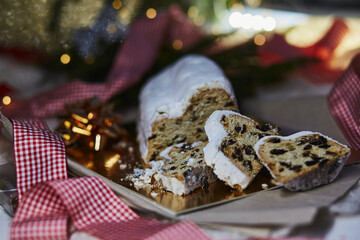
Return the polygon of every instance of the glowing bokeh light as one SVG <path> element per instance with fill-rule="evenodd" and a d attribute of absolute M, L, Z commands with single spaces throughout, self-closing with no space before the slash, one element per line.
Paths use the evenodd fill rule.
<path fill-rule="evenodd" d="M 62 54 L 60 58 L 61 63 L 64 64 L 68 64 L 71 60 L 71 58 L 69 54 Z"/>
<path fill-rule="evenodd" d="M 198 17 L 194 19 L 194 23 L 195 25 L 200 27 L 200 26 L 204 25 L 206 20 L 204 16 L 199 15 Z"/>
<path fill-rule="evenodd" d="M 234 28 L 240 28 L 241 26 L 242 18 L 242 14 L 239 12 L 235 12 L 231 13 L 231 14 L 229 18 L 229 21 L 230 25 Z"/>
<path fill-rule="evenodd" d="M 69 134 L 63 134 L 62 136 L 64 140 L 69 141 L 71 138 Z"/>
<path fill-rule="evenodd" d="M 11 98 L 8 96 L 4 96 L 2 100 L 3 104 L 5 105 L 9 105 L 11 102 Z"/>
<path fill-rule="evenodd" d="M 274 18 L 269 16 L 269 17 L 264 18 L 263 16 L 259 15 L 253 15 L 249 13 L 243 14 L 238 11 L 234 11 L 236 12 L 231 13 L 228 20 L 229 20 L 229 24 L 234 28 L 238 28 L 251 29 L 257 31 L 263 30 L 268 31 L 270 31 L 274 30 L 276 26 L 276 22 Z"/>
<path fill-rule="evenodd" d="M 266 37 L 262 34 L 256 34 L 254 38 L 254 43 L 259 46 L 263 45 L 263 43 L 264 45 L 266 41 Z"/>
<path fill-rule="evenodd" d="M 94 115 L 92 112 L 89 112 L 88 116 L 87 117 L 89 120 L 93 119 Z"/>
<path fill-rule="evenodd" d="M 157 13 L 155 9 L 153 8 L 149 8 L 146 12 L 146 16 L 150 19 L 154 19 L 156 17 Z"/>
<path fill-rule="evenodd" d="M 119 0 L 114 0 L 112 4 L 113 8 L 118 9 L 120 9 L 122 6 L 122 2 Z"/>
<path fill-rule="evenodd" d="M 99 151 L 100 150 L 101 140 L 101 136 L 102 135 L 98 134 L 95 136 L 95 140 L 94 149 L 95 151 Z"/>
<path fill-rule="evenodd" d="M 65 122 L 64 120 L 64 125 L 66 129 L 70 129 L 72 124 L 71 123 L 70 121 L 66 120 Z"/>
<path fill-rule="evenodd" d="M 264 30 L 269 31 L 270 31 L 274 30 L 276 26 L 276 22 L 274 18 L 269 16 L 270 17 L 266 17 L 264 20 L 264 27 L 263 25 Z"/>
<path fill-rule="evenodd" d="M 241 25 L 244 29 L 251 29 L 253 26 L 253 16 L 251 14 L 247 13 L 242 16 Z"/>
<path fill-rule="evenodd" d="M 120 160 L 121 156 L 120 154 L 115 154 L 115 155 L 107 160 L 106 159 L 105 166 L 108 169 L 112 168 L 119 160 Z"/>
<path fill-rule="evenodd" d="M 264 25 L 264 20 L 265 20 L 262 16 L 258 15 L 255 15 L 252 19 L 253 25 L 252 23 L 252 28 L 255 30 L 259 30 L 263 29 Z"/>
<path fill-rule="evenodd" d="M 262 2 L 262 0 L 247 0 L 245 1 L 247 5 L 253 8 L 256 8 L 260 6 Z"/>
<path fill-rule="evenodd" d="M 177 39 L 173 41 L 172 46 L 175 50 L 181 50 L 183 47 L 183 42 L 179 39 Z"/>
<path fill-rule="evenodd" d="M 198 16 L 199 12 L 198 8 L 195 6 L 191 6 L 188 10 L 188 16 L 191 18 L 196 18 Z"/>

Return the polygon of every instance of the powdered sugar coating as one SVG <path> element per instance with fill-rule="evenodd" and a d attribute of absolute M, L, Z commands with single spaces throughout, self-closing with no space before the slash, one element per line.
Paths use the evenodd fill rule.
<path fill-rule="evenodd" d="M 160 171 L 165 162 L 162 161 L 151 161 L 149 163 L 151 167 L 152 168 L 140 169 L 134 169 L 134 177 L 131 179 L 134 184 L 135 187 L 144 188 L 148 186 L 151 186 L 151 178 Z"/>
<path fill-rule="evenodd" d="M 220 151 L 220 146 L 222 141 L 228 134 L 223 126 L 220 122 L 223 115 L 229 117 L 229 115 L 238 115 L 244 117 L 253 121 L 253 120 L 245 116 L 233 111 L 225 110 L 217 110 L 211 114 L 207 121 L 205 125 L 205 131 L 208 137 L 209 143 L 203 148 L 205 161 L 208 166 L 212 167 L 214 172 L 218 177 L 220 179 L 226 182 L 230 186 L 240 185 L 243 190 L 248 186 L 251 181 L 250 177 L 249 177 L 238 168 L 236 166 L 233 162 Z"/>
<path fill-rule="evenodd" d="M 174 177 L 170 177 L 159 174 L 159 178 L 162 182 L 162 184 L 166 190 L 173 192 L 176 195 L 182 195 L 187 194 L 190 192 L 190 188 L 186 188 L 188 187 L 186 186 L 184 180 L 181 181 Z"/>
<path fill-rule="evenodd" d="M 187 107 L 190 103 L 189 101 L 194 94 L 201 88 L 222 88 L 235 100 L 234 94 L 230 82 L 224 75 L 221 69 L 213 62 L 204 56 L 198 55 L 190 55 L 184 57 L 172 65 L 163 70 L 163 71 L 149 80 L 143 88 L 140 94 L 140 102 L 139 111 L 140 113 L 138 125 L 138 139 L 142 156 L 145 160 L 147 153 L 147 140 L 151 133 L 152 124 L 156 121 L 165 118 L 176 118 L 182 116 Z"/>

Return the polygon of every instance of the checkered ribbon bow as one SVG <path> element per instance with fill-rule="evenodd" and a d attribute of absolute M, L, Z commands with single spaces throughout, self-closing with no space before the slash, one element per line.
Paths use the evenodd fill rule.
<path fill-rule="evenodd" d="M 184 221 L 179 223 L 167 224 L 151 219 L 140 217 L 115 195 L 112 191 L 100 178 L 92 177 L 67 179 L 65 147 L 61 139 L 40 122 L 26 122 L 13 120 L 14 145 L 19 201 L 19 205 L 11 225 L 11 239 L 68 239 L 70 223 L 77 229 L 88 233 L 101 239 L 183 239 L 209 239 L 192 221 Z"/>
<path fill-rule="evenodd" d="M 335 83 L 329 95 L 328 99 L 328 103 L 331 110 L 333 116 L 338 125 L 353 148 L 359 151 L 360 149 L 360 55 L 357 55 L 352 61 L 350 65 L 347 69 Z"/>

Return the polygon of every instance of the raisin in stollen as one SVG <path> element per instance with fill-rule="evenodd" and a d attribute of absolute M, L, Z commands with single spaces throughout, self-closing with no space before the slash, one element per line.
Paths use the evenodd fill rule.
<path fill-rule="evenodd" d="M 286 137 L 274 136 L 268 136 L 261 139 L 254 147 L 261 161 L 271 173 L 277 185 L 281 185 L 290 190 L 297 191 L 308 190 L 318 186 L 332 182 L 339 173 L 350 154 L 350 149 L 346 146 L 318 132 L 303 131 Z"/>

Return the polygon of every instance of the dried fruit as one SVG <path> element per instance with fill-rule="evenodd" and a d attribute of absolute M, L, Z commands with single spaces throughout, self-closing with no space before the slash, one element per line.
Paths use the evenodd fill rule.
<path fill-rule="evenodd" d="M 249 144 L 248 146 L 246 146 L 245 150 L 245 154 L 250 155 L 255 155 L 255 153 L 253 149 Z"/>
<path fill-rule="evenodd" d="M 329 160 L 330 159 L 324 159 L 318 164 L 319 166 L 320 167 L 321 167 L 325 165 Z"/>
<path fill-rule="evenodd" d="M 297 172 L 301 171 L 302 167 L 302 165 L 296 165 L 289 168 L 289 169 L 294 171 Z"/>
<path fill-rule="evenodd" d="M 234 104 L 231 100 L 230 102 L 226 102 L 224 105 L 224 107 L 227 107 L 234 106 Z"/>
<path fill-rule="evenodd" d="M 326 151 L 325 153 L 329 155 L 336 155 L 336 153 L 331 151 Z"/>
<path fill-rule="evenodd" d="M 234 150 L 234 151 L 236 155 L 240 155 L 241 153 L 241 149 L 239 147 L 235 147 Z"/>
<path fill-rule="evenodd" d="M 287 150 L 283 149 L 272 149 L 270 152 L 270 153 L 275 155 L 279 155 L 283 154 L 287 152 Z"/>
<path fill-rule="evenodd" d="M 310 155 L 310 151 L 307 151 L 303 153 L 302 156 L 304 157 L 308 157 Z"/>
<path fill-rule="evenodd" d="M 246 132 L 246 128 L 247 129 L 245 124 L 243 124 L 242 129 L 240 133 L 243 134 Z"/>
<path fill-rule="evenodd" d="M 308 166 L 312 166 L 318 163 L 320 161 L 318 160 L 313 160 L 309 161 L 305 161 L 305 164 Z"/>
<path fill-rule="evenodd" d="M 291 164 L 284 162 L 280 161 L 282 162 L 279 162 L 281 166 L 283 166 L 289 168 L 291 167 Z"/>
<path fill-rule="evenodd" d="M 268 140 L 268 142 L 275 143 L 280 143 L 281 141 L 281 139 L 279 138 L 272 138 Z"/>
<path fill-rule="evenodd" d="M 310 150 L 312 147 L 312 145 L 308 144 L 302 149 L 305 150 Z"/>
<path fill-rule="evenodd" d="M 323 144 L 317 147 L 322 148 L 326 149 L 331 147 L 331 146 L 327 144 Z"/>
<path fill-rule="evenodd" d="M 243 161 L 242 164 L 245 168 L 246 169 L 250 171 L 252 171 L 253 167 L 252 169 L 252 165 L 250 161 L 246 160 L 247 161 Z"/>
<path fill-rule="evenodd" d="M 151 136 L 147 139 L 150 140 L 155 139 L 157 136 L 157 134 L 155 134 Z"/>

